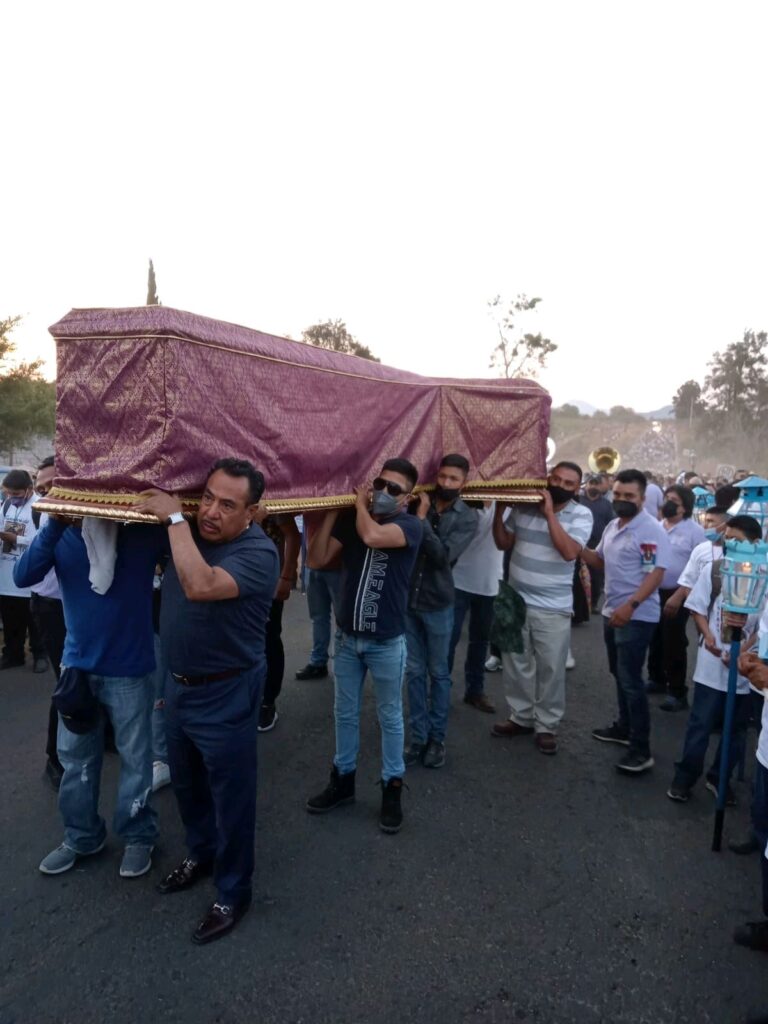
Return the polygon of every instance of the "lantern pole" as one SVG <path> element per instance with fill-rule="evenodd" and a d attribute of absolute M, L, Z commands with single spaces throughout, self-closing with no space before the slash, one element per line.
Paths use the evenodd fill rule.
<path fill-rule="evenodd" d="M 712 852 L 720 852 L 722 839 L 729 775 L 728 771 L 737 688 L 738 674 L 738 661 L 740 654 L 742 634 L 742 627 L 732 626 L 728 683 L 723 726 L 716 806 L 712 844 Z"/>

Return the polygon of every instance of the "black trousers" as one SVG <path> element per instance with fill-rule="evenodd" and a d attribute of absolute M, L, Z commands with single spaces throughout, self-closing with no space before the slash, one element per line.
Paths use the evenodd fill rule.
<path fill-rule="evenodd" d="M 25 644 L 28 632 L 33 658 L 44 657 L 44 649 L 30 612 L 30 598 L 18 596 L 0 596 L 0 615 L 3 621 L 4 639 L 3 656 L 10 661 L 23 665 L 25 660 Z"/>
<path fill-rule="evenodd" d="M 42 597 L 33 593 L 31 600 L 31 614 L 57 681 L 60 676 L 61 662 L 66 634 L 66 630 L 61 600 Z M 58 766 L 57 745 L 58 715 L 52 702 L 49 711 L 49 717 L 46 753 L 51 762 Z"/>
<path fill-rule="evenodd" d="M 285 667 L 285 657 L 282 639 L 282 621 L 284 602 L 273 600 L 266 626 L 265 647 L 265 653 L 267 669 L 263 698 L 263 705 L 273 705 L 281 692 Z"/>
<path fill-rule="evenodd" d="M 671 695 L 681 699 L 686 698 L 687 654 L 688 641 L 686 631 L 689 613 L 683 606 L 673 618 L 663 616 L 663 610 L 667 601 L 676 591 L 672 589 L 660 589 L 659 594 L 662 614 L 650 645 L 648 661 L 648 676 L 653 682 L 666 687 Z"/>

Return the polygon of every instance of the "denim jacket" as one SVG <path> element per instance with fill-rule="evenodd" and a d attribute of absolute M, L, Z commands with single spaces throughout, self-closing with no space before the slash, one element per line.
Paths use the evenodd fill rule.
<path fill-rule="evenodd" d="M 472 540 L 476 532 L 479 519 L 477 512 L 458 498 L 442 514 L 438 514 L 433 501 L 429 512 L 422 522 L 423 536 L 410 584 L 408 608 L 415 611 L 435 611 L 453 605 L 455 592 L 452 571 L 453 565 Z"/>

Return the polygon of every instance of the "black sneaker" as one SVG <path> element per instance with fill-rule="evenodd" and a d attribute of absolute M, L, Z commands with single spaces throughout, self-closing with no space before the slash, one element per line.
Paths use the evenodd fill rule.
<path fill-rule="evenodd" d="M 414 741 L 409 746 L 404 752 L 403 758 L 406 767 L 411 767 L 418 763 L 422 762 L 428 746 L 428 744 Z"/>
<path fill-rule="evenodd" d="M 735 929 L 733 938 L 736 943 L 747 947 L 754 950 L 768 951 L 768 919 L 757 922 L 749 922 Z"/>
<path fill-rule="evenodd" d="M 0 659 L 0 670 L 13 669 L 11 668 L 23 667 L 25 664 L 25 660 L 12 659 L 4 655 Z"/>
<path fill-rule="evenodd" d="M 326 678 L 328 675 L 327 665 L 319 665 L 308 663 L 305 667 L 295 673 L 296 680 L 306 680 Z"/>
<path fill-rule="evenodd" d="M 279 716 L 274 704 L 268 705 L 264 703 L 261 707 L 259 715 L 258 732 L 264 732 L 271 731 L 277 723 Z"/>
<path fill-rule="evenodd" d="M 436 769 L 441 767 L 445 764 L 446 756 L 446 751 L 445 744 L 430 738 L 423 759 L 424 767 Z"/>
<path fill-rule="evenodd" d="M 690 795 L 690 787 L 673 782 L 667 791 L 667 795 L 669 799 L 678 802 L 688 802 Z"/>
<path fill-rule="evenodd" d="M 323 791 L 316 796 L 307 800 L 306 808 L 309 813 L 319 814 L 326 813 L 338 806 L 346 803 L 355 802 L 355 771 L 343 774 L 340 773 L 334 764 L 331 771 L 329 783 Z"/>
<path fill-rule="evenodd" d="M 392 778 L 386 783 L 382 780 L 380 784 L 382 788 L 382 803 L 379 823 L 381 830 L 387 833 L 395 833 L 399 831 L 402 825 L 403 816 L 401 806 L 401 798 L 403 783 L 402 778 Z"/>
<path fill-rule="evenodd" d="M 600 741 L 619 744 L 625 746 L 629 746 L 629 736 L 628 732 L 620 728 L 617 723 L 613 723 L 612 725 L 606 728 L 600 728 L 592 730 L 592 737 Z"/>
<path fill-rule="evenodd" d="M 750 836 L 742 840 L 730 840 L 728 843 L 728 849 L 739 855 L 745 856 L 757 852 L 761 849 L 760 843 L 753 833 Z"/>
<path fill-rule="evenodd" d="M 730 784 L 727 786 L 726 799 L 726 806 L 733 807 L 737 804 L 736 796 Z M 715 796 L 716 801 L 718 797 L 718 786 L 711 780 L 707 780 L 704 787 Z"/>
<path fill-rule="evenodd" d="M 669 694 L 659 705 L 659 709 L 663 711 L 672 712 L 677 712 L 687 710 L 689 706 L 687 698 L 680 698 Z"/>
<path fill-rule="evenodd" d="M 615 766 L 618 771 L 629 774 L 638 774 L 648 770 L 654 765 L 654 758 L 649 754 L 644 754 L 633 751 L 629 751 Z"/>

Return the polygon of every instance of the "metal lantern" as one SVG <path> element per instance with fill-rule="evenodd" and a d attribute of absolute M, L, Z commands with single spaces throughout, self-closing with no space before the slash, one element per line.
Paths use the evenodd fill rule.
<path fill-rule="evenodd" d="M 768 480 L 755 476 L 750 476 L 739 482 L 740 497 L 729 509 L 729 515 L 750 515 L 760 523 L 765 539 L 768 531 Z"/>
<path fill-rule="evenodd" d="M 748 541 L 726 540 L 724 544 L 724 553 L 721 568 L 723 608 L 728 611 L 745 615 L 756 614 L 760 611 L 768 584 L 768 544 L 763 541 L 752 542 Z"/>
<path fill-rule="evenodd" d="M 706 512 L 715 505 L 715 495 L 705 488 L 696 485 L 693 489 L 695 498 L 694 505 L 694 517 L 699 524 L 703 525 Z"/>

